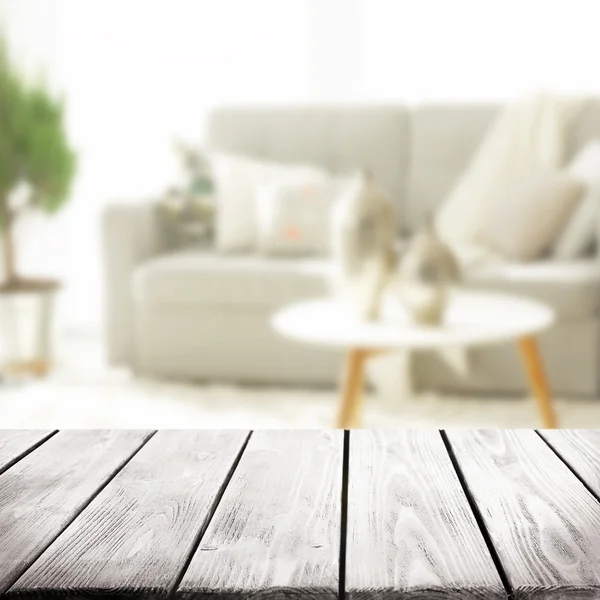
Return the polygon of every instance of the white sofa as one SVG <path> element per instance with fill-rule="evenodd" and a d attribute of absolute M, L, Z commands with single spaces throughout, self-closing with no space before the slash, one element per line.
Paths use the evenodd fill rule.
<path fill-rule="evenodd" d="M 173 378 L 274 384 L 331 385 L 337 382 L 341 353 L 288 342 L 269 329 L 269 317 L 275 310 L 291 302 L 325 293 L 327 259 L 270 259 L 253 256 L 221 256 L 210 250 L 165 254 L 152 202 L 120 202 L 111 203 L 103 215 L 106 339 L 110 363 L 130 366 L 136 373 Z M 211 147 L 280 161 L 317 163 L 335 171 L 368 166 L 393 197 L 399 209 L 399 236 L 408 236 L 423 222 L 424 216 L 442 200 L 467 163 L 499 107 L 495 106 L 463 105 L 387 106 L 276 107 L 215 109 L 207 123 L 207 144 Z M 573 397 L 595 396 L 599 393 L 600 335 L 600 261 L 593 255 L 572 263 L 543 262 L 502 267 L 472 275 L 470 286 L 523 293 L 548 303 L 557 311 L 558 325 L 542 337 L 542 348 L 552 386 L 557 393 Z M 473 351 L 473 375 L 465 380 L 455 375 L 439 357 L 426 354 L 415 358 L 416 386 L 452 392 L 521 393 L 528 388 L 513 344 Z M 568 139 L 570 156 L 589 138 L 600 137 L 600 114 L 584 113 Z"/>

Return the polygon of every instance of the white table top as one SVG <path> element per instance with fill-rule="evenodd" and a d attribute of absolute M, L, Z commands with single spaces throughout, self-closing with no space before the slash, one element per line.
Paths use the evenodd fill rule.
<path fill-rule="evenodd" d="M 324 298 L 301 302 L 285 308 L 275 314 L 272 319 L 273 328 L 286 337 L 305 342 L 326 346 L 383 349 L 393 348 L 428 349 L 484 345 L 506 341 L 541 332 L 551 326 L 554 320 L 554 314 L 551 308 L 537 301 L 513 295 L 484 292 L 461 292 L 454 293 L 450 301 L 444 324 L 438 327 L 425 327 L 411 323 L 405 310 L 396 302 L 388 300 L 384 306 L 382 321 L 372 323 L 362 322 L 349 311 L 348 307 L 333 298 Z"/>

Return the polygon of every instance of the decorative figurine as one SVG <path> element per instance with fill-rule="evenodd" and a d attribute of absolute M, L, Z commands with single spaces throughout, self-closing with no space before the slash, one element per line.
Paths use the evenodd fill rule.
<path fill-rule="evenodd" d="M 399 281 L 400 299 L 414 322 L 419 324 L 433 326 L 441 324 L 447 307 L 449 293 L 451 286 L 460 279 L 460 268 L 456 257 L 448 245 L 440 239 L 436 231 L 431 216 L 422 231 L 418 233 L 408 245 L 400 263 L 399 272 Z"/>
<path fill-rule="evenodd" d="M 397 258 L 395 250 L 396 226 L 396 216 L 394 207 L 388 196 L 377 186 L 372 175 L 366 171 L 361 171 L 352 181 L 347 191 L 334 206 L 332 217 L 332 248 L 335 273 L 334 284 L 337 292 L 343 300 L 348 302 L 359 318 L 369 321 L 379 320 L 384 291 L 393 280 L 397 264 Z"/>

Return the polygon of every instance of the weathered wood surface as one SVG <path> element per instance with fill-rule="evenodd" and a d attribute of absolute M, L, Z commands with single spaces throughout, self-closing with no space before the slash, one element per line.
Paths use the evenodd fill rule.
<path fill-rule="evenodd" d="M 204 528 L 249 433 L 242 431 L 159 431 L 105 488 L 57 540 L 10 590 L 21 595 L 42 590 L 68 591 L 72 594 L 82 594 L 105 589 L 112 594 L 142 597 L 156 596 L 161 597 L 169 593 L 176 584 Z"/>
<path fill-rule="evenodd" d="M 348 505 L 348 528 L 346 554 L 346 596 L 352 600 L 388 597 L 398 598 L 464 598 L 499 599 L 507 597 L 504 587 L 456 474 L 440 433 L 433 430 L 373 430 L 352 432 L 350 439 Z"/>
<path fill-rule="evenodd" d="M 295 595 L 304 598 L 334 598 L 338 596 L 339 571 L 343 440 L 343 431 L 262 431 L 254 433 L 195 555 L 178 589 L 178 596 L 188 598 L 233 598 L 262 597 L 277 598 Z"/>
<path fill-rule="evenodd" d="M 475 431 L 464 430 L 448 432 L 450 443 L 498 555 L 516 599 L 600 598 L 600 505 L 568 468 L 534 431 L 509 431 L 497 430 Z"/>
<path fill-rule="evenodd" d="M 600 430 L 541 430 L 539 433 L 555 451 L 569 466 L 588 486 L 596 496 L 600 498 Z"/>
<path fill-rule="evenodd" d="M 245 431 L 92 431 L 0 432 L 0 598 L 105 597 L 170 600 L 287 600 L 290 596 L 328 600 L 342 595 L 350 600 L 503 600 L 510 594 L 511 600 L 600 600 L 600 431 L 530 431 L 472 430 L 441 432 L 421 430 L 341 431 Z"/>
<path fill-rule="evenodd" d="M 51 436 L 53 431 L 29 430 L 0 430 L 0 474 L 6 470 L 26 454 Z"/>
<path fill-rule="evenodd" d="M 6 591 L 15 581 L 61 533 L 86 505 L 98 490 L 102 488 L 142 445 L 150 434 L 142 431 L 66 431 L 57 433 L 41 446 L 0 475 L 0 593 Z"/>

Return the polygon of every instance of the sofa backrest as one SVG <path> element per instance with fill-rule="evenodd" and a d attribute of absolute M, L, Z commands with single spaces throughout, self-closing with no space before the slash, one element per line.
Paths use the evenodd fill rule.
<path fill-rule="evenodd" d="M 453 105 L 432 105 L 416 106 L 411 113 L 411 148 L 407 181 L 406 204 L 404 215 L 406 226 L 409 231 L 421 225 L 429 213 L 433 211 L 447 195 L 468 164 L 471 157 L 483 139 L 487 130 L 498 111 L 499 106 L 457 104 Z"/>
<path fill-rule="evenodd" d="M 378 181 L 394 199 L 399 211 L 406 205 L 406 182 L 409 159 L 409 111 L 403 106 L 350 106 L 263 107 L 224 107 L 213 110 L 209 116 L 206 128 L 206 141 L 211 148 L 267 159 L 288 162 L 307 162 L 325 167 L 335 172 L 347 172 L 361 167 L 370 169 Z"/>
<path fill-rule="evenodd" d="M 361 167 L 369 168 L 398 205 L 399 231 L 409 234 L 422 224 L 425 218 L 448 194 L 484 137 L 501 105 L 463 104 L 431 104 L 412 107 L 396 105 L 277 107 L 222 107 L 211 112 L 207 124 L 207 143 L 213 148 L 272 160 L 318 164 L 335 172 L 342 172 Z M 567 140 L 567 158 L 571 157 L 585 142 L 594 137 L 600 138 L 600 100 L 585 109 L 575 123 Z"/>
<path fill-rule="evenodd" d="M 501 108 L 501 104 L 493 105 L 443 105 L 416 106 L 411 112 L 410 125 L 411 146 L 407 182 L 405 221 L 410 229 L 419 226 L 429 212 L 444 199 L 466 168 L 473 154 L 483 140 L 487 130 Z M 591 139 L 600 139 L 600 100 L 594 99 L 585 105 L 572 124 L 565 140 L 565 162 L 570 161 L 579 150 Z"/>

